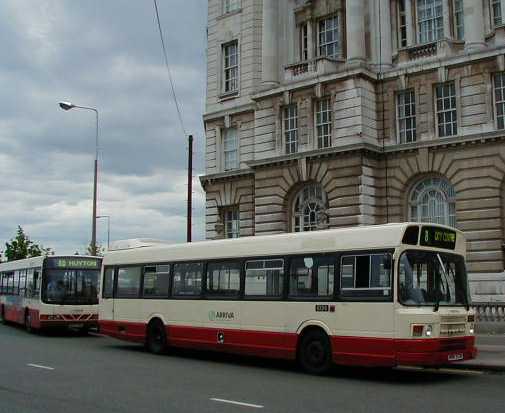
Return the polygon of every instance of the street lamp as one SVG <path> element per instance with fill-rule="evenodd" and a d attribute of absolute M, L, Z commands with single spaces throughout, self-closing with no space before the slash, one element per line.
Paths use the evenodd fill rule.
<path fill-rule="evenodd" d="M 107 248 L 109 251 L 110 247 L 110 216 L 106 215 L 102 215 L 95 218 L 99 219 L 106 218 L 107 220 Z"/>
<path fill-rule="evenodd" d="M 96 255 L 97 251 L 96 246 L 96 226 L 97 192 L 97 176 L 98 154 L 98 136 L 99 132 L 98 123 L 98 112 L 96 108 L 87 107 L 83 106 L 75 105 L 69 102 L 61 101 L 59 104 L 60 108 L 66 111 L 76 108 L 76 109 L 80 109 L 89 110 L 95 112 L 96 118 L 96 132 L 95 149 L 94 172 L 93 200 L 93 209 L 92 228 L 91 251 L 92 255 Z"/>

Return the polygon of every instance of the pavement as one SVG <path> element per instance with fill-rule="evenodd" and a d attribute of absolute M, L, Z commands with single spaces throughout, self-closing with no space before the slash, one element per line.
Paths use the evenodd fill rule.
<path fill-rule="evenodd" d="M 495 335 L 476 335 L 476 345 L 478 350 L 478 354 L 476 358 L 472 360 L 452 364 L 451 367 L 474 369 L 480 370 L 501 371 L 505 372 L 505 334 L 499 334 Z"/>
<path fill-rule="evenodd" d="M 381 412 L 402 411 L 414 413 L 503 411 L 505 375 L 494 372 L 458 369 L 376 369 L 337 367 L 325 376 L 312 376 L 304 373 L 293 363 L 194 351 L 171 351 L 168 355 L 156 356 L 146 352 L 143 347 L 92 334 L 87 336 L 60 333 L 35 335 L 28 334 L 21 328 L 0 325 L 0 413 L 154 413 L 158 412 L 191 413 L 244 413 L 256 411 L 278 413 Z M 500 345 L 501 338 L 481 337 L 478 341 L 487 346 Z"/>

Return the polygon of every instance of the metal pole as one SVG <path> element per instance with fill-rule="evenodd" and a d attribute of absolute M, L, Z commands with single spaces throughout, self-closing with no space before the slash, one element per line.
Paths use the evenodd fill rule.
<path fill-rule="evenodd" d="M 107 248 L 109 251 L 110 247 L 110 216 L 108 216 L 107 219 L 108 226 L 107 229 Z"/>
<path fill-rule="evenodd" d="M 96 238 L 97 204 L 97 185 L 98 163 L 98 147 L 99 149 L 98 140 L 99 129 L 98 126 L 98 111 L 95 109 L 91 109 L 95 111 L 96 119 L 96 130 L 95 149 L 94 172 L 93 200 L 93 208 L 92 227 L 91 250 L 92 255 L 96 256 L 97 253 Z"/>
<path fill-rule="evenodd" d="M 97 184 L 98 164 L 99 142 L 99 119 L 98 110 L 95 108 L 77 105 L 75 105 L 70 102 L 60 102 L 59 105 L 63 110 L 67 111 L 71 109 L 76 108 L 94 111 L 96 116 L 96 125 L 95 148 L 94 173 L 93 186 L 93 207 L 92 226 L 91 249 L 90 253 L 95 256 L 97 252 L 96 241 L 96 225 L 97 217 L 96 213 L 97 207 Z"/>
<path fill-rule="evenodd" d="M 192 179 L 193 173 L 192 175 L 193 147 L 193 136 L 189 134 L 188 145 L 188 183 L 187 206 L 187 242 L 192 242 Z"/>

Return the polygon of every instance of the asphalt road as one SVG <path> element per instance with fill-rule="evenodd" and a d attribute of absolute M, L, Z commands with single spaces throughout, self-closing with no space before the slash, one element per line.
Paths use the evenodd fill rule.
<path fill-rule="evenodd" d="M 94 335 L 82 336 L 73 334 L 30 335 L 18 328 L 0 325 L 0 413 L 65 412 L 105 413 L 112 412 L 221 412 L 384 412 L 483 412 L 502 411 L 505 404 L 505 375 L 481 373 L 472 371 L 444 370 L 439 371 L 337 368 L 328 376 L 316 377 L 302 373 L 292 364 L 208 353 L 177 351 L 165 356 L 151 355 L 138 346 Z"/>

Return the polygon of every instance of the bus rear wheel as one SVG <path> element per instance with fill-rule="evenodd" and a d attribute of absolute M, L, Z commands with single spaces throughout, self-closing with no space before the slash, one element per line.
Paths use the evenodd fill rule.
<path fill-rule="evenodd" d="M 331 344 L 327 335 L 322 330 L 315 329 L 308 332 L 302 336 L 298 354 L 298 359 L 301 366 L 307 373 L 319 375 L 326 373 L 330 368 L 332 364 Z"/>
<path fill-rule="evenodd" d="M 167 345 L 166 334 L 164 324 L 159 320 L 155 320 L 150 322 L 147 329 L 147 339 L 146 344 L 148 351 L 154 354 L 162 354 L 166 351 Z"/>

